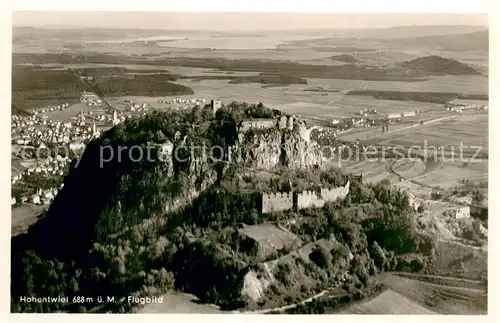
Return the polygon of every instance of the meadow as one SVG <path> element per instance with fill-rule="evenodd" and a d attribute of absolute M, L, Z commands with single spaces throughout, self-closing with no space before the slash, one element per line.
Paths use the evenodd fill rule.
<path fill-rule="evenodd" d="M 471 76 L 429 76 L 427 81 L 417 82 L 403 82 L 381 81 L 349 80 L 308 78 L 310 86 L 319 86 L 325 89 L 332 90 L 373 90 L 404 91 L 433 92 L 435 91 L 471 94 L 475 93 L 482 94 L 488 94 L 488 77 L 473 75 Z"/>
<path fill-rule="evenodd" d="M 488 167 L 487 160 L 481 160 L 476 163 L 469 163 L 465 167 L 463 162 L 444 162 L 443 166 L 417 176 L 414 176 L 412 179 L 419 183 L 434 187 L 440 187 L 445 189 L 459 186 L 462 182 L 462 180 L 468 180 L 471 182 L 481 182 L 488 179 Z"/>
<path fill-rule="evenodd" d="M 431 103 L 407 101 L 379 100 L 365 96 L 346 96 L 342 93 L 335 92 L 305 91 L 315 84 L 308 83 L 308 85 L 294 84 L 286 86 L 264 87 L 256 83 L 230 84 L 228 80 L 205 80 L 179 79 L 177 83 L 190 87 L 197 97 L 217 98 L 226 103 L 234 101 L 244 101 L 253 103 L 262 102 L 268 107 L 285 111 L 286 113 L 325 118 L 342 118 L 354 116 L 360 109 L 369 108 L 376 108 L 380 113 L 403 112 L 428 109 L 434 110 L 442 109 L 442 105 Z"/>
<path fill-rule="evenodd" d="M 376 183 L 385 180 L 389 181 L 391 183 L 395 183 L 399 181 L 399 177 L 395 175 L 388 170 L 388 167 L 391 162 L 390 160 L 383 161 L 379 160 L 376 161 L 364 160 L 359 162 L 351 161 L 353 162 L 346 162 L 341 164 L 342 171 L 346 173 L 352 173 L 356 175 L 363 175 L 363 181 L 369 183 Z"/>
<path fill-rule="evenodd" d="M 398 293 L 391 290 L 387 290 L 373 298 L 348 307 L 348 308 L 339 312 L 339 314 L 365 314 L 404 315 L 434 315 L 438 314 Z"/>
<path fill-rule="evenodd" d="M 51 118 L 63 122 L 76 122 L 76 117 L 79 112 L 83 112 L 87 116 L 88 112 L 92 111 L 93 114 L 105 114 L 109 112 L 101 107 L 89 106 L 84 103 L 80 103 L 71 104 L 69 107 L 62 111 L 58 111 L 46 112 L 46 114 Z"/>
<path fill-rule="evenodd" d="M 481 113 L 481 114 L 461 115 L 459 117 L 441 121 L 426 125 L 426 124 L 413 128 L 392 134 L 390 133 L 377 140 L 379 144 L 390 145 L 401 145 L 407 146 L 417 145 L 423 148 L 426 141 L 428 146 L 448 147 L 453 146 L 457 154 L 461 143 L 465 146 L 481 146 L 484 153 L 488 151 L 488 113 Z M 472 153 L 477 150 L 471 148 Z"/>
<path fill-rule="evenodd" d="M 439 314 L 453 314 L 457 315 L 464 314 L 487 314 L 487 297 L 484 289 L 462 288 L 435 284 L 390 274 L 381 277 L 380 282 L 387 286 L 392 291 L 399 294 L 417 304 Z M 400 302 L 392 302 L 384 305 L 398 308 Z M 420 313 L 411 313 L 415 315 Z"/>

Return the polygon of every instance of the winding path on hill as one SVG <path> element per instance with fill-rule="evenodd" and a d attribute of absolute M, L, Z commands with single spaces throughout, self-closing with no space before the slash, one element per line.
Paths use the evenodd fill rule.
<path fill-rule="evenodd" d="M 331 290 L 327 289 L 300 302 L 283 306 L 269 309 L 265 309 L 252 311 L 235 311 L 231 313 L 240 314 L 265 314 L 273 312 L 281 312 L 287 310 L 292 309 L 298 306 L 312 301 L 327 294 L 327 293 Z"/>

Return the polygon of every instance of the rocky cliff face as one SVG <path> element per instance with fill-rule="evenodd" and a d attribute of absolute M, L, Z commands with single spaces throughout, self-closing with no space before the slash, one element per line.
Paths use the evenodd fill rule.
<path fill-rule="evenodd" d="M 282 166 L 292 169 L 298 169 L 322 165 L 322 153 L 317 145 L 313 142 L 307 142 L 297 133 L 289 131 L 281 131 L 276 129 L 272 131 L 257 132 L 249 135 L 241 136 L 237 144 L 231 148 L 231 153 L 230 158 L 231 162 L 240 163 L 248 167 L 263 169 L 271 169 Z"/>
<path fill-rule="evenodd" d="M 322 164 L 323 156 L 321 151 L 315 142 L 309 142 L 303 139 L 303 137 L 296 133 L 283 133 L 282 151 L 281 149 L 283 166 L 293 169 L 297 169 L 311 167 L 316 165 L 321 166 Z"/>
<path fill-rule="evenodd" d="M 195 199 L 205 190 L 216 182 L 218 174 L 214 169 L 209 167 L 207 162 L 201 159 L 193 159 L 190 163 L 189 169 L 190 169 L 187 186 L 183 191 L 181 195 L 173 199 L 164 201 L 163 208 L 165 213 L 173 212 L 190 204 Z"/>

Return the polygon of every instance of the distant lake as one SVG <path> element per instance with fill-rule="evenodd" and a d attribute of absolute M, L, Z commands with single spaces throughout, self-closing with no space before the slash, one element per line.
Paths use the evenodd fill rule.
<path fill-rule="evenodd" d="M 107 40 L 91 40 L 86 42 L 91 43 L 115 43 L 113 44 L 120 43 L 130 43 L 140 41 L 164 41 L 181 40 L 185 38 L 186 37 L 176 36 L 149 36 L 149 37 L 127 38 L 123 39 Z"/>
<path fill-rule="evenodd" d="M 167 47 L 188 48 L 202 48 L 225 49 L 247 50 L 268 49 L 274 49 L 281 44 L 289 41 L 309 39 L 315 39 L 320 37 L 308 36 L 302 36 L 298 35 L 294 36 L 288 35 L 274 35 L 269 37 L 265 36 L 249 37 L 245 36 L 233 37 L 229 36 L 213 37 L 208 36 L 194 37 L 190 37 L 186 39 L 179 40 L 162 43 L 158 43 L 159 46 Z"/>
<path fill-rule="evenodd" d="M 314 36 L 288 35 L 276 35 L 268 36 L 264 35 L 234 36 L 221 36 L 213 37 L 213 35 L 192 36 L 193 35 L 179 35 L 175 36 L 156 36 L 118 39 L 112 40 L 102 40 L 88 41 L 88 43 L 111 44 L 130 43 L 140 41 L 157 41 L 159 46 L 164 47 L 191 48 L 235 49 L 243 50 L 260 49 L 274 49 L 280 44 L 290 41 L 310 39 L 316 39 L 320 37 Z"/>

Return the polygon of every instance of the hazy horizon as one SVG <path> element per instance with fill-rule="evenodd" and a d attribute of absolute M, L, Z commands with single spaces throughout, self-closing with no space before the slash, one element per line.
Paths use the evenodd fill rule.
<path fill-rule="evenodd" d="M 18 11 L 13 13 L 12 25 L 16 27 L 61 28 L 99 28 L 122 29 L 162 29 L 195 30 L 241 31 L 264 30 L 347 29 L 368 29 L 415 26 L 453 26 L 460 25 L 488 27 L 488 14 L 453 14 L 432 13 L 428 14 L 404 13 L 390 13 L 386 14 L 376 13 L 258 13 L 239 12 L 237 13 L 219 12 L 99 12 L 82 11 L 76 12 Z"/>

